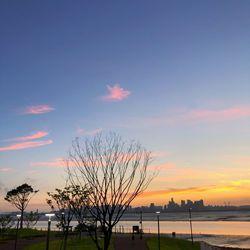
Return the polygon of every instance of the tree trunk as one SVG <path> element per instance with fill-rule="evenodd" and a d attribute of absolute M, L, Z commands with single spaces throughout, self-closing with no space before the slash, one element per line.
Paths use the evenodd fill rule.
<path fill-rule="evenodd" d="M 66 230 L 64 234 L 64 245 L 63 250 L 66 250 L 67 246 L 67 242 L 69 229 L 69 226 L 66 226 Z"/>
<path fill-rule="evenodd" d="M 24 209 L 21 210 L 20 224 L 20 229 L 24 228 L 23 227 L 23 221 Z"/>
<path fill-rule="evenodd" d="M 103 250 L 108 250 L 109 247 L 112 234 L 112 229 L 110 230 L 111 229 L 107 229 L 107 232 L 105 229 L 104 234 L 104 246 Z"/>
<path fill-rule="evenodd" d="M 97 228 L 95 228 L 94 232 L 94 236 L 91 231 L 88 231 L 88 233 L 92 240 L 96 246 L 97 250 L 103 250 L 103 249 L 100 245 L 98 239 Z"/>

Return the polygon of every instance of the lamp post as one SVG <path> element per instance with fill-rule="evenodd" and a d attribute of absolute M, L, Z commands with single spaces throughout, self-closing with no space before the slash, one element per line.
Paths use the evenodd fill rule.
<path fill-rule="evenodd" d="M 15 248 L 14 249 L 16 250 L 17 248 L 18 233 L 19 228 L 19 224 L 21 216 L 19 213 L 17 216 L 16 214 L 17 218 L 17 224 L 16 231 L 15 244 Z"/>
<path fill-rule="evenodd" d="M 160 211 L 157 211 L 156 214 L 157 214 L 157 218 L 158 230 L 158 250 L 160 250 L 160 220 L 159 215 L 160 217 Z"/>
<path fill-rule="evenodd" d="M 141 224 L 140 233 L 140 239 L 142 239 L 143 230 L 142 223 L 142 211 L 140 211 L 140 226 Z"/>
<path fill-rule="evenodd" d="M 193 245 L 193 236 L 192 223 L 192 219 L 191 212 L 192 208 L 189 208 L 189 215 L 190 227 L 191 239 Z"/>
<path fill-rule="evenodd" d="M 51 218 L 56 215 L 54 214 L 50 213 L 52 214 L 45 214 L 46 217 L 48 217 L 48 228 L 47 235 L 46 246 L 46 250 L 49 250 L 49 244 L 50 234 L 51 222 Z"/>

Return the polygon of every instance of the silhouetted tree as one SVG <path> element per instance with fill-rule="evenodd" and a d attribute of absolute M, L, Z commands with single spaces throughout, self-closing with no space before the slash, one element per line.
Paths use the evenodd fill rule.
<path fill-rule="evenodd" d="M 91 214 L 100 225 L 104 236 L 104 243 L 102 248 L 96 233 L 94 241 L 98 250 L 102 249 L 107 250 L 111 239 L 113 227 L 117 224 L 124 213 L 134 199 L 145 190 L 154 176 L 155 171 L 149 174 L 148 167 L 150 159 L 150 153 L 146 150 L 138 143 L 132 141 L 128 143 L 122 140 L 122 138 L 114 133 L 111 133 L 105 137 L 101 134 L 97 134 L 92 140 L 86 139 L 81 143 L 77 138 L 73 143 L 68 162 L 68 169 L 69 179 L 72 185 L 77 186 L 87 186 L 91 191 L 88 198 L 89 202 L 88 210 Z"/>
<path fill-rule="evenodd" d="M 88 198 L 90 194 L 91 190 L 86 187 L 87 186 L 82 187 L 78 185 L 74 186 L 73 187 L 72 185 L 67 187 L 68 192 L 70 200 L 70 208 L 73 212 L 74 216 L 78 223 L 78 229 L 80 234 L 79 234 L 81 237 L 81 231 L 84 230 L 88 231 L 89 227 L 89 225 L 93 225 L 91 223 L 91 219 L 87 216 L 89 204 L 89 200 Z"/>
<path fill-rule="evenodd" d="M 55 193 L 48 192 L 50 199 L 47 199 L 47 203 L 55 213 L 58 221 L 59 221 L 59 227 L 62 227 L 64 234 L 64 249 L 66 249 L 67 240 L 68 236 L 68 230 L 72 219 L 74 215 L 79 223 L 83 223 L 84 219 L 87 202 L 88 194 L 89 193 L 86 187 L 74 186 L 68 186 L 63 189 L 55 189 Z"/>
<path fill-rule="evenodd" d="M 7 192 L 5 199 L 7 201 L 16 207 L 21 213 L 20 224 L 20 228 L 23 228 L 23 218 L 24 212 L 29 203 L 29 202 L 31 199 L 39 190 L 35 190 L 29 185 L 25 183 Z"/>
<path fill-rule="evenodd" d="M 24 222 L 27 228 L 33 228 L 37 223 L 40 217 L 39 212 L 38 214 L 38 210 L 35 212 L 31 211 L 31 212 L 24 215 Z"/>
<path fill-rule="evenodd" d="M 4 235 L 7 230 L 13 226 L 14 222 L 11 216 L 9 215 L 1 215 L 0 218 L 0 232 L 2 237 L 4 237 Z"/>

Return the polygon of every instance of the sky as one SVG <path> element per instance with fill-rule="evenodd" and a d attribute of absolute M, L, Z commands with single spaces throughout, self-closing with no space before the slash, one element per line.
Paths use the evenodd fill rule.
<path fill-rule="evenodd" d="M 29 209 L 49 210 L 45 201 L 47 192 L 64 187 L 66 175 L 61 160 L 67 158 L 73 139 L 77 137 L 93 137 L 96 133 L 114 131 L 127 140 L 135 139 L 152 152 L 153 158 L 150 169 L 158 168 L 159 172 L 144 194 L 134 201 L 133 205 L 147 205 L 152 202 L 163 205 L 172 197 L 179 203 L 181 199 L 204 200 L 205 204 L 228 204 L 237 205 L 250 204 L 250 14 L 250 1 L 245 0 L 197 1 L 136 0 L 130 1 L 110 0 L 58 1 L 5 0 L 0 2 L 0 138 L 0 211 L 15 211 L 14 207 L 3 200 L 7 191 L 25 182 L 40 190 L 31 201 Z"/>

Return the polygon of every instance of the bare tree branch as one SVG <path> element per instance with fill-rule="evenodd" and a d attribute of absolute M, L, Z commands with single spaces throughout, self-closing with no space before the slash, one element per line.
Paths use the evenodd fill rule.
<path fill-rule="evenodd" d="M 155 172 L 148 171 L 148 166 L 151 159 L 150 152 L 143 148 L 140 144 L 133 141 L 128 143 L 123 141 L 121 137 L 114 133 L 111 133 L 106 136 L 99 134 L 95 136 L 92 140 L 87 139 L 83 142 L 77 139 L 73 142 L 71 151 L 69 155 L 68 166 L 68 174 L 71 185 L 87 186 L 92 190 L 88 197 L 89 205 L 88 207 L 91 214 L 100 224 L 103 229 L 104 237 L 104 244 L 103 249 L 107 250 L 109 245 L 112 233 L 112 229 L 119 221 L 122 216 L 133 200 L 145 190 L 155 175 Z"/>

